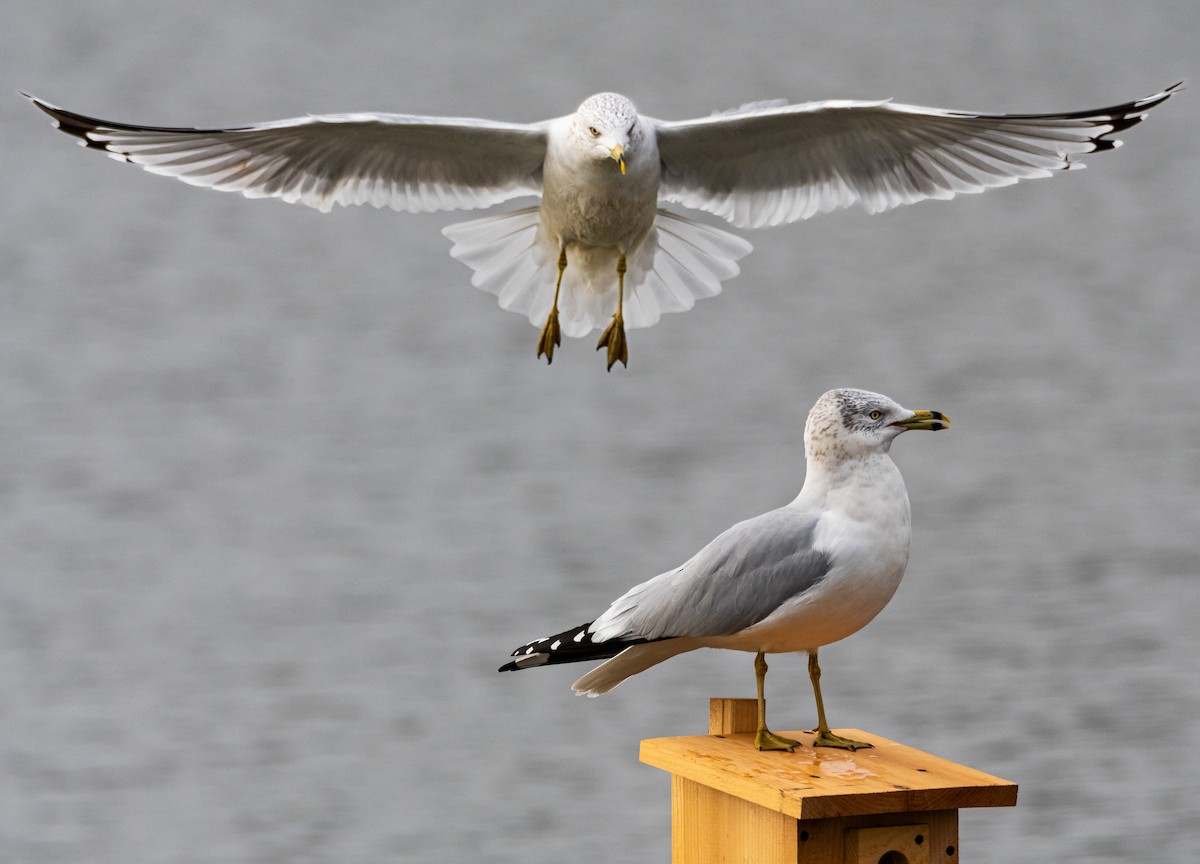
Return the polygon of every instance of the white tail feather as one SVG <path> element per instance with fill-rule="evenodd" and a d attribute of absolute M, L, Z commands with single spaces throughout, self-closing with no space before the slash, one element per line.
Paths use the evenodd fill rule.
<path fill-rule="evenodd" d="M 664 312 L 688 311 L 697 300 L 717 295 L 723 282 L 739 273 L 736 261 L 751 251 L 752 245 L 738 236 L 659 209 L 653 228 L 627 258 L 624 307 L 626 328 L 652 327 Z M 472 285 L 496 295 L 501 308 L 526 315 L 534 326 L 541 326 L 551 307 L 557 274 L 558 247 L 542 228 L 537 206 L 448 226 L 442 231 L 454 244 L 450 254 L 473 269 Z M 587 249 L 570 253 L 562 281 L 559 300 L 561 333 L 577 338 L 608 324 L 616 307 L 616 249 Z"/>
<path fill-rule="evenodd" d="M 678 638 L 632 646 L 588 672 L 571 686 L 575 694 L 593 697 L 606 693 L 628 678 L 681 653 L 701 647 L 698 639 Z"/>

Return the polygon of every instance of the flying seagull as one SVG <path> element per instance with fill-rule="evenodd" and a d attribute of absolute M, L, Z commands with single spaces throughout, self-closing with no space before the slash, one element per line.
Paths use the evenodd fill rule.
<path fill-rule="evenodd" d="M 764 688 L 767 653 L 806 652 L 818 717 L 814 745 L 852 749 L 872 746 L 833 734 L 826 720 L 819 680 L 818 648 L 853 634 L 873 619 L 890 600 L 904 574 L 910 547 L 910 509 L 904 481 L 887 453 L 895 437 L 908 430 L 940 430 L 950 427 L 949 419 L 937 411 L 905 409 L 884 395 L 845 388 L 825 393 L 810 411 L 804 433 L 807 473 L 800 494 L 788 505 L 732 526 L 683 564 L 630 589 L 594 621 L 520 646 L 500 672 L 569 662 L 607 660 L 573 683 L 575 693 L 596 696 L 609 691 L 627 678 L 680 653 L 707 646 L 754 652 L 758 702 L 757 748 L 792 750 L 800 742 L 771 733 L 766 726 Z"/>
<path fill-rule="evenodd" d="M 944 110 L 879 101 L 758 102 L 696 120 L 664 121 L 641 115 L 627 97 L 608 92 L 588 97 L 572 115 L 534 123 L 376 113 L 316 115 L 236 127 L 203 129 L 145 126 L 94 119 L 23 94 L 85 145 L 158 174 L 252 198 L 274 197 L 328 211 L 335 205 L 369 204 L 409 212 L 486 208 L 515 197 L 540 197 L 540 204 L 444 228 L 453 256 L 474 269 L 472 284 L 498 296 L 499 305 L 542 325 L 536 352 L 550 363 L 563 333 L 577 338 L 605 325 L 597 349 L 606 348 L 608 368 L 628 358 L 625 327 L 651 327 L 663 312 L 687 311 L 698 298 L 715 296 L 752 246 L 737 236 L 662 209 L 664 203 L 706 211 L 745 229 L 777 225 L 858 203 L 872 213 L 929 198 L 945 199 L 1083 166 L 1078 156 L 1119 146 L 1113 135 L 1136 124 L 1182 85 L 1177 84 L 1151 96 L 1108 108 L 1063 113 L 1003 115 Z"/>

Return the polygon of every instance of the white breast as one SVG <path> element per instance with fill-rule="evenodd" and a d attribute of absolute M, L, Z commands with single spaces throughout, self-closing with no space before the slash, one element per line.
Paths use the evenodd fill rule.
<path fill-rule="evenodd" d="M 850 636 L 866 625 L 888 604 L 902 580 L 909 554 L 911 534 L 909 501 L 901 476 L 890 459 L 885 456 L 870 471 L 856 470 L 850 480 L 824 493 L 824 513 L 813 536 L 814 547 L 829 554 L 832 566 L 825 578 L 814 587 L 786 603 L 761 622 L 735 635 L 712 641 L 713 646 L 773 653 L 812 650 Z"/>

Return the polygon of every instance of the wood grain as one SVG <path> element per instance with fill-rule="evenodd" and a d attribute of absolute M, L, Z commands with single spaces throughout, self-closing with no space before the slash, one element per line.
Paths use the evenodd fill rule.
<path fill-rule="evenodd" d="M 795 819 L 827 818 L 860 815 L 1016 805 L 1017 784 L 860 730 L 842 729 L 837 733 L 874 744 L 873 748 L 854 752 L 807 746 L 813 734 L 803 731 L 779 732 L 805 743 L 794 752 L 756 750 L 753 732 L 650 739 L 641 742 L 641 762 Z M 720 716 L 742 716 L 735 707 Z"/>

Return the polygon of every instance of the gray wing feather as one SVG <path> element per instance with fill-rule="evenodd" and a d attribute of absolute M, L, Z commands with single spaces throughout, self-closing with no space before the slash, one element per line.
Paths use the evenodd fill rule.
<path fill-rule="evenodd" d="M 55 120 L 57 127 L 89 146 L 158 174 L 175 177 L 189 184 L 242 193 L 247 197 L 274 197 L 328 211 L 335 204 L 384 206 L 412 212 L 487 207 L 516 196 L 540 194 L 546 139 L 545 125 L 508 124 L 469 118 L 444 118 L 389 114 L 346 114 L 305 117 L 222 129 L 200 129 L 138 126 L 90 118 L 26 96 Z"/>
<path fill-rule="evenodd" d="M 930 198 L 945 199 L 1081 166 L 1075 156 L 1119 145 L 1108 137 L 1141 121 L 1148 110 L 1168 98 L 1179 84 L 1144 99 L 1102 109 L 1058 114 L 1006 115 L 950 111 L 878 101 L 828 101 L 791 105 L 768 105 L 679 123 L 653 120 L 662 162 L 662 198 L 713 213 L 745 228 L 790 222 L 860 202 L 871 213 Z"/>
<path fill-rule="evenodd" d="M 595 621 L 591 628 L 597 641 L 620 637 L 653 639 L 731 635 L 764 619 L 785 602 L 812 589 L 830 571 L 829 555 L 813 548 L 813 535 L 819 515 L 793 507 L 785 507 L 737 524 L 726 530 L 681 567 L 660 575 L 630 590 Z"/>

